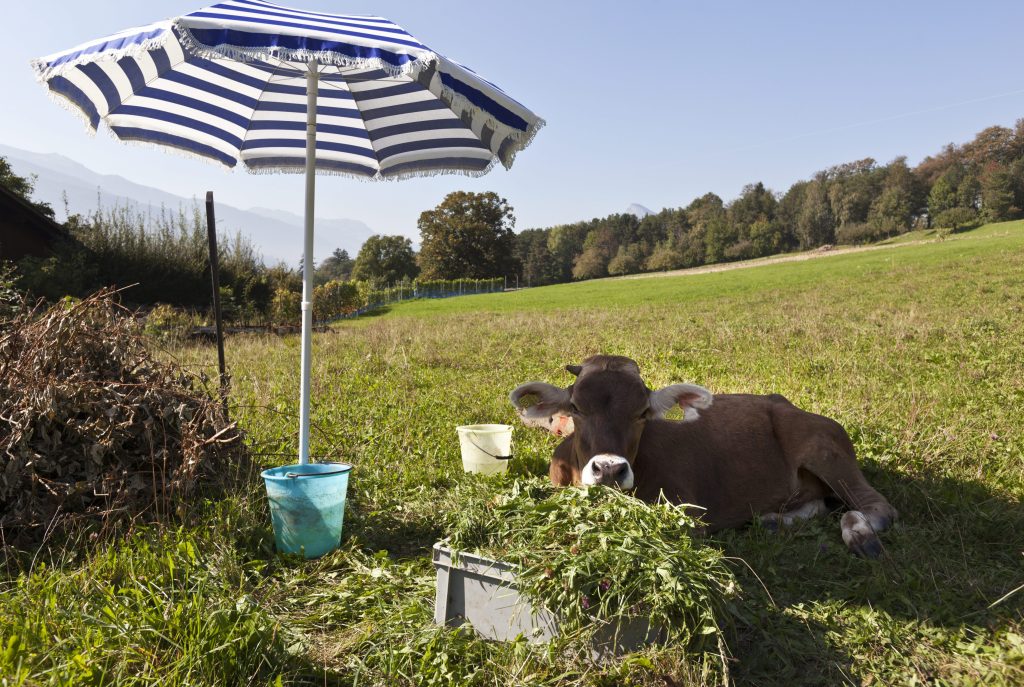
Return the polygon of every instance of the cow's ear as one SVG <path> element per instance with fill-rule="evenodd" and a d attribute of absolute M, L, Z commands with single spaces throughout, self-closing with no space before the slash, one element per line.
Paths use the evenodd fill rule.
<path fill-rule="evenodd" d="M 545 430 L 556 436 L 567 436 L 574 431 L 573 421 L 569 410 L 571 393 L 567 390 L 542 382 L 530 382 L 520 386 L 511 392 L 510 399 L 524 425 Z M 531 405 L 523 404 L 531 398 L 537 398 L 536 402 Z"/>
<path fill-rule="evenodd" d="M 684 412 L 683 422 L 695 420 L 699 417 L 699 410 L 707 408 L 712 404 L 713 396 L 710 391 L 700 386 L 689 384 L 673 384 L 656 391 L 650 391 L 650 417 L 658 419 L 663 418 L 668 411 L 678 404 Z"/>
<path fill-rule="evenodd" d="M 581 365 L 566 365 L 564 369 L 575 376 L 579 376 L 583 369 Z"/>

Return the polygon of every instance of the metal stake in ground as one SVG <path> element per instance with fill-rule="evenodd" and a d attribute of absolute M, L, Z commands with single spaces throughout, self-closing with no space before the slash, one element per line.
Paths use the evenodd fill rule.
<path fill-rule="evenodd" d="M 228 418 L 228 392 L 226 372 L 222 318 L 219 289 L 219 263 L 216 236 L 216 227 L 213 194 L 212 190 L 206 193 L 206 208 L 210 263 L 212 287 L 212 298 L 215 322 L 218 352 L 219 386 L 225 417 Z"/>

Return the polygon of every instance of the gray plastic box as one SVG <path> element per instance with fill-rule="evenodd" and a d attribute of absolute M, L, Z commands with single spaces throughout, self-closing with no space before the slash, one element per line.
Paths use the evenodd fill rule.
<path fill-rule="evenodd" d="M 438 624 L 456 627 L 468 622 L 477 634 L 484 638 L 507 641 L 521 635 L 534 642 L 547 642 L 559 634 L 558 617 L 546 609 L 535 609 L 527 598 L 520 594 L 516 582 L 516 566 L 468 553 L 459 552 L 457 564 L 453 560 L 453 552 L 442 542 L 433 546 L 433 561 L 437 574 L 437 582 L 434 621 Z M 595 634 L 591 651 L 594 661 L 600 661 L 641 649 L 646 645 L 663 642 L 664 634 L 659 627 L 652 628 L 646 618 L 634 618 L 618 624 L 607 624 Z"/>

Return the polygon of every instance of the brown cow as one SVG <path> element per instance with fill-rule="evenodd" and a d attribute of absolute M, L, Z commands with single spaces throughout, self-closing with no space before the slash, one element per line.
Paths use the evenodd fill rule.
<path fill-rule="evenodd" d="M 707 389 L 691 384 L 674 384 L 653 392 L 643 383 L 637 363 L 627 357 L 598 355 L 565 368 L 577 378 L 566 390 L 540 381 L 521 385 L 509 395 L 525 425 L 543 428 L 565 438 L 556 449 L 550 467 L 550 481 L 559 486 L 604 484 L 631 491 L 645 501 L 654 502 L 662 492 L 669 501 L 700 506 L 709 531 L 737 527 L 758 516 L 771 528 L 826 513 L 825 498 L 836 497 L 850 509 L 841 519 L 842 539 L 854 553 L 876 558 L 883 550 L 876 533 L 887 529 L 898 515 L 886 499 L 868 484 L 858 466 L 852 444 L 843 427 L 831 419 L 798 409 L 781 395 L 711 394 Z M 683 421 L 664 420 L 665 413 L 678 404 L 684 411 Z M 534 405 L 524 406 L 520 402 L 533 395 L 538 399 Z"/>

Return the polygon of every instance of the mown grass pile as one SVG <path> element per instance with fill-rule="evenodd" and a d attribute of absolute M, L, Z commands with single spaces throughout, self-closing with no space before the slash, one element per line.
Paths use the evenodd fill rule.
<path fill-rule="evenodd" d="M 721 650 L 721 624 L 727 601 L 737 595 L 737 583 L 720 550 L 693 538 L 698 524 L 682 507 L 664 502 L 650 505 L 614 489 L 603 487 L 557 489 L 545 480 L 515 481 L 507 492 L 466 502 L 453 520 L 449 545 L 457 552 L 470 551 L 517 565 L 517 586 L 528 598 L 559 616 L 560 631 L 573 638 L 589 642 L 600 628 L 643 617 L 662 631 L 669 645 L 699 653 Z"/>
<path fill-rule="evenodd" d="M 102 525 L 125 519 L 155 520 L 178 509 L 198 486 L 220 480 L 237 470 L 242 458 L 241 432 L 226 420 L 222 407 L 203 390 L 200 379 L 150 354 L 134 316 L 116 303 L 113 292 L 103 292 L 79 302 L 59 302 L 44 312 L 24 310 L 0 326 L 0 527 L 9 542 L 37 538 L 63 520 L 85 517 Z"/>

